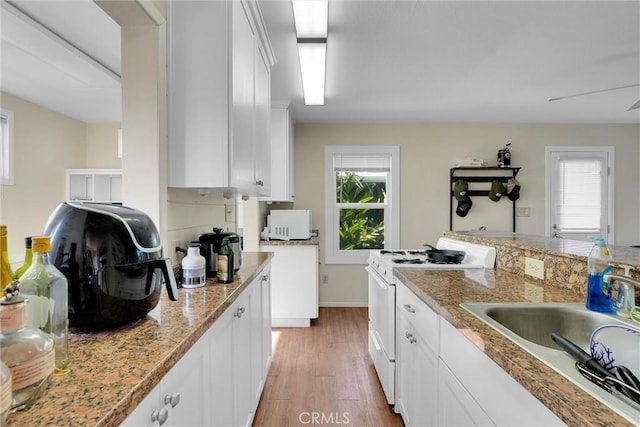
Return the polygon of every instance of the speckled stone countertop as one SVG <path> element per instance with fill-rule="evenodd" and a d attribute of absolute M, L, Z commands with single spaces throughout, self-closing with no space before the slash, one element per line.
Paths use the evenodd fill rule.
<path fill-rule="evenodd" d="M 243 264 L 233 283 L 225 285 L 219 284 L 213 279 L 209 279 L 206 286 L 193 289 L 179 289 L 179 300 L 174 302 L 168 299 L 164 290 L 157 307 L 144 319 L 116 330 L 90 334 L 70 334 L 70 372 L 67 376 L 55 377 L 45 393 L 28 409 L 9 415 L 6 426 L 117 426 L 126 418 L 162 378 L 204 333 L 270 261 L 272 254 L 268 252 L 243 252 Z"/>
<path fill-rule="evenodd" d="M 459 304 L 467 302 L 530 302 L 533 294 L 536 302 L 583 302 L 582 298 L 569 290 L 552 287 L 543 287 L 527 278 L 501 269 L 487 270 L 482 274 L 481 283 L 475 278 L 468 278 L 464 271 L 423 270 L 396 268 L 395 275 L 437 313 L 459 330 L 490 358 L 568 425 L 573 426 L 623 426 L 632 424 L 549 367 L 544 363 L 462 308 Z"/>
<path fill-rule="evenodd" d="M 318 237 L 313 237 L 306 240 L 274 240 L 276 239 L 268 240 L 260 240 L 260 245 L 263 246 L 305 246 L 312 245 L 316 246 L 319 245 L 319 241 Z"/>

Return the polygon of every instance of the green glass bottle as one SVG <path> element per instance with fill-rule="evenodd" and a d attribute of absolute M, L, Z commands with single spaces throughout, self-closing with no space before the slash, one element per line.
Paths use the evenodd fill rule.
<path fill-rule="evenodd" d="M 234 278 L 234 254 L 229 244 L 229 239 L 223 238 L 221 247 L 218 252 L 217 259 L 217 278 L 219 283 L 229 283 L 233 282 Z"/>
<path fill-rule="evenodd" d="M 4 289 L 12 282 L 13 278 L 13 273 L 10 265 L 8 256 L 7 237 L 7 225 L 0 225 L 0 297 L 4 295 Z"/>
<path fill-rule="evenodd" d="M 23 265 L 16 270 L 14 275 L 15 279 L 19 279 L 27 270 L 31 266 L 32 262 L 33 255 L 32 250 L 32 237 L 25 237 L 25 255 Z"/>

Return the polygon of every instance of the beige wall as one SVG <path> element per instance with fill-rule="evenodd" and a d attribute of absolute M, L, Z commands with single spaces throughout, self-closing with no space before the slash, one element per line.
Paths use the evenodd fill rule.
<path fill-rule="evenodd" d="M 449 226 L 449 170 L 457 160 L 466 157 L 479 157 L 489 164 L 495 164 L 497 150 L 508 142 L 512 143 L 512 165 L 523 167 L 517 178 L 522 187 L 518 206 L 531 208 L 531 216 L 517 218 L 517 232 L 545 235 L 544 224 L 544 149 L 550 145 L 613 145 L 616 151 L 616 203 L 615 207 L 616 245 L 640 244 L 640 225 L 637 213 L 640 206 L 638 187 L 640 180 L 638 169 L 640 154 L 640 125 L 500 124 L 298 124 L 295 131 L 296 193 L 295 208 L 313 209 L 314 227 L 319 229 L 321 240 L 324 232 L 324 206 L 323 163 L 324 145 L 399 145 L 401 149 L 401 227 L 400 244 L 402 248 L 421 247 L 425 243 L 433 243 Z M 320 244 L 320 275 L 328 275 L 328 284 L 320 284 L 320 305 L 367 305 L 366 275 L 362 266 L 324 265 L 324 247 Z M 491 230 L 511 230 L 511 204 L 505 197 L 498 202 L 475 197 L 472 209 L 466 218 L 454 217 L 454 229 L 463 230 L 485 226 Z"/>
<path fill-rule="evenodd" d="M 14 112 L 14 185 L 0 185 L 0 223 L 8 225 L 8 235 L 9 257 L 12 263 L 20 262 L 24 255 L 24 237 L 41 234 L 49 215 L 65 197 L 65 168 L 84 168 L 86 156 L 86 124 L 6 93 L 1 93 L 0 105 L 4 108 Z"/>
<path fill-rule="evenodd" d="M 121 127 L 121 123 L 86 123 L 86 168 L 118 169 L 122 169 L 122 161 L 118 156 L 118 132 Z"/>

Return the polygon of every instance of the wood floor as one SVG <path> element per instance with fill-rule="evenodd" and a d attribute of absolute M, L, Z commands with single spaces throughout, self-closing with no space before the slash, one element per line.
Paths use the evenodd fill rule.
<path fill-rule="evenodd" d="M 334 425 L 361 426 L 403 426 L 402 420 L 387 404 L 367 349 L 367 308 L 320 308 L 319 317 L 310 328 L 273 328 L 273 359 L 260 403 L 255 416 L 253 426 L 265 426 L 269 427 Z"/>

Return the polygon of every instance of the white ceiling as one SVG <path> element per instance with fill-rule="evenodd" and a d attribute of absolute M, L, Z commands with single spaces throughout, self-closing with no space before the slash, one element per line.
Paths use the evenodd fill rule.
<path fill-rule="evenodd" d="M 552 102 L 548 98 L 640 83 L 640 1 L 448 1 L 330 0 L 326 100 L 324 106 L 304 106 L 303 101 L 291 4 L 289 0 L 259 0 L 277 62 L 272 71 L 272 100 L 291 101 L 297 122 L 517 122 L 640 123 L 640 110 L 625 111 L 640 98 L 640 86 Z M 89 122 L 120 121 L 120 97 L 118 88 L 92 87 L 45 61 L 7 45 L 3 9 L 2 90 Z M 119 75 L 119 27 L 90 0 L 36 2 L 21 0 L 13 3 Z M 68 80 L 76 80 L 74 88 Z"/>

